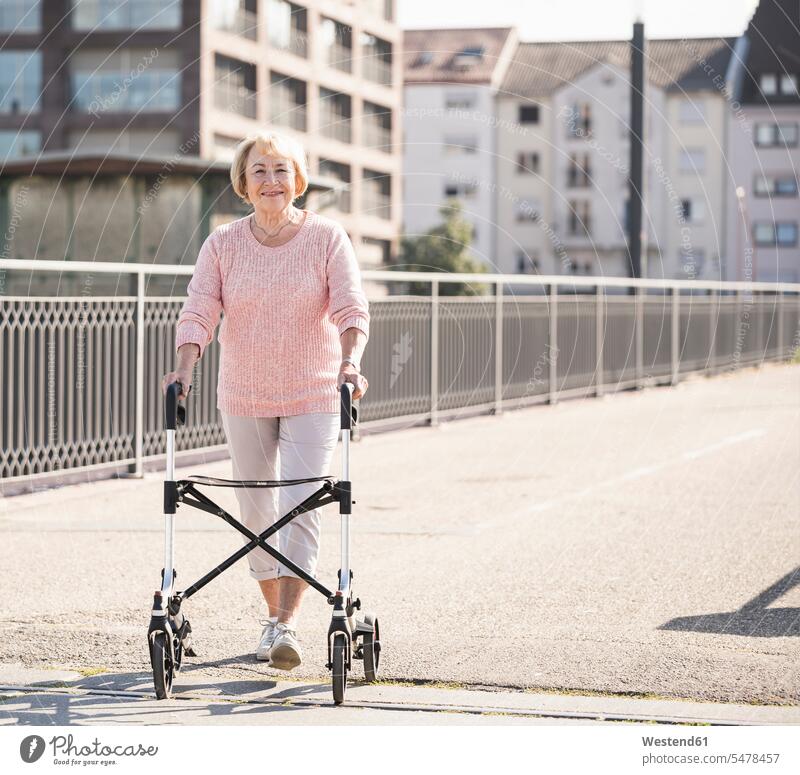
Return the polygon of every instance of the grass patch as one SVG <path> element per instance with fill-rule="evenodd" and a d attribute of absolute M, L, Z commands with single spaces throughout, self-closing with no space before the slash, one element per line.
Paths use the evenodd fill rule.
<path fill-rule="evenodd" d="M 75 671 L 84 677 L 90 677 L 108 672 L 108 668 L 102 667 L 92 667 L 88 668 L 80 668 Z"/>

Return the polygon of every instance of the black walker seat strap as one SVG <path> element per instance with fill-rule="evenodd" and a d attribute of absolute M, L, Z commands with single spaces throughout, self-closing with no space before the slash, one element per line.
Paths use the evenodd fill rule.
<path fill-rule="evenodd" d="M 312 494 L 301 503 L 259 535 L 255 534 L 198 490 L 190 483 L 182 489 L 192 495 L 198 500 L 189 499 L 183 496 L 180 501 L 219 517 L 250 539 L 248 543 L 180 594 L 180 599 L 184 600 L 194 594 L 252 550 L 259 546 L 270 555 L 293 571 L 300 577 L 328 598 L 332 597 L 332 592 L 278 551 L 267 543 L 268 538 L 295 518 L 301 514 L 327 504 L 336 502 L 336 498 L 330 495 L 330 487 L 324 486 Z"/>

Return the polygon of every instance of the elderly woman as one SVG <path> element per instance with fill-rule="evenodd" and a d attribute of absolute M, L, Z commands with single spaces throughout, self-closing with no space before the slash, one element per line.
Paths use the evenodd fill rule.
<path fill-rule="evenodd" d="M 248 136 L 237 147 L 230 171 L 234 192 L 253 207 L 252 214 L 216 228 L 202 245 L 176 329 L 177 367 L 163 378 L 162 389 L 177 379 L 182 385 L 181 399 L 189 393 L 195 363 L 201 358 L 224 309 L 218 340 L 222 346 L 216 399 L 237 480 L 292 479 L 327 475 L 340 430 L 339 387 L 346 381 L 354 384 L 353 398 L 359 399 L 369 387 L 358 366 L 369 335 L 369 313 L 352 244 L 342 225 L 326 217 L 295 206 L 294 200 L 305 192 L 309 181 L 304 150 L 295 140 L 272 132 Z M 259 547 L 248 553 L 250 573 L 258 582 L 269 611 L 255 655 L 275 668 L 289 670 L 301 663 L 295 625 L 307 583 Z M 258 535 L 318 488 L 314 482 L 275 489 L 236 489 L 243 524 Z M 319 550 L 320 516 L 316 510 L 303 514 L 268 539 L 270 544 L 310 575 L 315 573 Z"/>

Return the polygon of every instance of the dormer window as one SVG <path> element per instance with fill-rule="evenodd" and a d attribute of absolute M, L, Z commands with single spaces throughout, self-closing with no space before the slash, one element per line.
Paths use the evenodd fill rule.
<path fill-rule="evenodd" d="M 484 48 L 481 44 L 474 46 L 467 46 L 463 48 L 454 56 L 453 63 L 454 67 L 460 69 L 468 69 L 473 67 L 481 61 L 484 52 Z"/>

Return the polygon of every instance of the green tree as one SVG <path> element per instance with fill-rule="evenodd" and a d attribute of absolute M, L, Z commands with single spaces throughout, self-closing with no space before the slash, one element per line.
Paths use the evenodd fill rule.
<path fill-rule="evenodd" d="M 399 271 L 429 272 L 441 274 L 443 279 L 449 273 L 486 273 L 486 268 L 469 254 L 473 227 L 464 217 L 461 203 L 456 199 L 448 199 L 439 211 L 443 222 L 421 236 L 405 238 L 401 241 L 401 254 L 398 262 L 393 263 L 388 269 Z M 440 283 L 439 294 L 445 296 L 463 295 L 467 296 L 484 295 L 488 293 L 488 288 L 485 284 L 465 283 Z M 431 284 L 423 282 L 409 282 L 408 293 L 416 295 L 430 295 Z"/>

